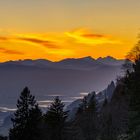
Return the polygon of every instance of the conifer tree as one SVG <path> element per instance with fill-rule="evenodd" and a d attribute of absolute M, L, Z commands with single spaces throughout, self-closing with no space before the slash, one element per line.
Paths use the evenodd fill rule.
<path fill-rule="evenodd" d="M 48 109 L 48 110 L 45 117 L 46 118 L 46 122 L 48 135 L 48 140 L 61 140 L 63 139 L 62 135 L 63 136 L 65 126 L 65 122 L 67 118 L 68 114 L 67 116 L 68 112 L 66 111 L 64 111 L 64 105 L 60 99 L 58 98 L 60 97 L 56 97 L 54 100 L 54 101 L 50 106 Z"/>
<path fill-rule="evenodd" d="M 97 134 L 97 123 L 98 125 L 97 121 L 98 123 L 97 115 L 98 111 L 97 113 L 97 105 L 96 94 L 97 93 L 93 92 L 91 93 L 91 97 L 88 103 L 88 106 L 86 110 L 86 114 L 85 114 L 87 119 L 86 122 L 86 129 L 87 139 L 90 140 L 96 140 Z"/>
<path fill-rule="evenodd" d="M 74 120 L 73 127 L 77 130 L 73 133 L 75 133 L 74 137 L 76 137 L 78 135 L 80 136 L 79 140 L 81 139 L 90 140 L 96 140 L 97 134 L 97 126 L 96 128 L 97 124 L 97 104 L 95 92 L 93 92 L 87 96 L 84 97 L 76 115 L 75 122 Z"/>
<path fill-rule="evenodd" d="M 131 72 L 128 71 L 126 75 L 127 75 L 126 83 L 127 91 L 130 97 L 129 112 L 129 135 L 131 140 L 139 140 L 140 138 L 140 40 L 137 45 L 133 48 L 131 52 L 129 53 L 128 58 L 133 61 L 133 68 Z"/>
<path fill-rule="evenodd" d="M 130 95 L 130 113 L 129 126 L 129 130 L 130 134 L 132 137 L 132 139 L 139 140 L 140 138 L 140 60 L 136 60 L 134 66 L 133 65 L 134 69 L 134 72 L 130 73 L 129 76 L 128 82 L 129 82 L 128 86 L 128 90 Z"/>
<path fill-rule="evenodd" d="M 88 103 L 87 110 L 88 111 L 92 112 L 92 114 L 96 114 L 97 112 L 97 106 L 96 93 L 94 92 L 90 94 L 92 94 L 92 95 Z"/>
<path fill-rule="evenodd" d="M 9 135 L 9 139 L 12 140 L 35 140 L 39 139 L 40 135 L 39 136 L 40 132 L 39 125 L 41 118 L 42 114 L 40 109 L 39 108 L 34 96 L 30 94 L 30 91 L 26 86 L 21 93 L 20 97 L 17 102 L 17 110 L 14 114 L 14 117 L 11 119 L 13 123 L 13 127 L 10 130 Z"/>
<path fill-rule="evenodd" d="M 7 140 L 7 137 L 0 135 L 0 140 Z"/>

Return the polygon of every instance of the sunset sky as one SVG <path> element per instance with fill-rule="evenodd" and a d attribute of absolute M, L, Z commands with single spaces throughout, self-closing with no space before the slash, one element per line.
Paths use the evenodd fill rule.
<path fill-rule="evenodd" d="M 92 56 L 93 58 L 104 57 L 109 55 L 118 58 L 123 58 L 127 53 L 134 45 L 137 41 L 137 37 L 140 30 L 140 0 L 1 0 L 0 3 L 0 61 L 16 60 L 21 59 L 39 59 L 41 58 L 56 61 L 66 58 L 76 58 L 88 56 Z"/>

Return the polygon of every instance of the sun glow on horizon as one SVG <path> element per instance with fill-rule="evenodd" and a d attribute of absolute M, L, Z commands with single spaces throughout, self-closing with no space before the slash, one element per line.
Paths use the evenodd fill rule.
<path fill-rule="evenodd" d="M 0 62 L 11 60 L 26 59 L 48 59 L 54 61 L 61 60 L 67 58 L 78 58 L 88 56 L 92 56 L 93 58 L 104 57 L 109 55 L 118 58 L 124 58 L 127 53 L 135 44 L 137 40 L 136 38 L 139 31 L 140 21 L 139 15 L 140 9 L 140 1 L 136 0 L 117 0 L 119 1 L 113 0 L 85 0 L 27 0 L 21 1 L 17 0 L 5 0 L 0 2 L 0 15 L 1 19 L 0 26 Z"/>
<path fill-rule="evenodd" d="M 105 46 L 107 45 L 106 49 L 111 51 L 111 47 L 112 48 L 112 52 L 116 51 L 114 46 L 121 46 L 125 43 L 120 39 L 115 37 L 111 37 L 111 35 L 108 35 L 95 33 L 91 30 L 83 28 L 82 28 L 71 31 L 55 33 L 57 32 L 39 33 L 15 33 L 10 32 L 6 34 L 7 35 L 1 33 L 0 36 L 0 43 L 2 44 L 0 48 L 0 52 L 1 56 L 0 61 L 16 60 L 21 59 L 48 59 L 54 61 L 55 61 L 67 58 L 75 58 L 84 57 L 89 55 L 95 58 L 102 56 L 107 56 L 112 53 L 106 53 L 104 47 Z M 118 58 L 122 58 L 123 57 L 118 55 L 117 59 Z M 100 49 L 100 54 L 98 54 L 98 53 Z M 101 51 L 104 50 L 103 52 Z"/>

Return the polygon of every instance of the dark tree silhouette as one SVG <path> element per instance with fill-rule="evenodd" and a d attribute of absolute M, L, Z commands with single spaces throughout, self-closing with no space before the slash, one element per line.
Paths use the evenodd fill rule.
<path fill-rule="evenodd" d="M 7 140 L 8 138 L 4 136 L 1 136 L 0 134 L 0 140 Z"/>
<path fill-rule="evenodd" d="M 54 101 L 50 106 L 48 109 L 48 110 L 45 116 L 46 120 L 47 127 L 48 137 L 47 135 L 48 139 L 49 140 L 61 140 L 64 138 L 62 137 L 64 134 L 65 126 L 65 122 L 67 118 L 68 114 L 67 116 L 68 112 L 66 111 L 64 111 L 64 105 L 59 98 L 60 97 L 56 97 L 54 100 Z"/>
<path fill-rule="evenodd" d="M 82 103 L 79 107 L 78 111 L 76 115 L 76 117 L 72 125 L 73 130 L 74 130 L 72 135 L 71 136 L 73 135 L 73 138 L 71 139 L 78 140 L 96 140 L 97 134 L 97 123 L 98 125 L 97 116 L 97 104 L 95 92 L 90 93 L 88 96 L 83 97 Z"/>
<path fill-rule="evenodd" d="M 128 82 L 127 89 L 128 87 L 128 92 L 130 95 L 130 104 L 129 109 L 130 113 L 128 114 L 130 114 L 129 119 L 129 129 L 130 137 L 131 135 L 132 139 L 139 140 L 140 138 L 140 59 L 139 59 L 137 60 L 136 60 L 133 66 L 134 71 L 131 73 L 129 73 L 128 78 Z"/>
<path fill-rule="evenodd" d="M 14 114 L 14 117 L 11 119 L 13 123 L 13 128 L 10 129 L 9 138 L 11 140 L 36 140 L 40 138 L 40 131 L 39 126 L 42 114 L 40 109 L 39 108 L 34 96 L 30 94 L 30 91 L 26 86 L 21 93 L 20 97 L 17 102 L 17 110 Z"/>

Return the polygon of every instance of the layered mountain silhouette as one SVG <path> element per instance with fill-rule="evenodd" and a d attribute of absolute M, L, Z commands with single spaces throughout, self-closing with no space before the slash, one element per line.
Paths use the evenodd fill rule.
<path fill-rule="evenodd" d="M 35 60 L 27 60 L 11 61 L 0 63 L 0 96 L 3 98 L 0 98 L 0 106 L 12 107 L 14 106 L 19 95 L 22 90 L 25 86 L 28 86 L 33 94 L 37 97 L 38 100 L 43 100 L 47 99 L 47 96 L 55 95 L 68 96 L 78 96 L 84 92 L 88 93 L 92 91 L 100 91 L 106 87 L 110 81 L 115 80 L 117 75 L 120 75 L 121 71 L 122 64 L 124 63 L 124 60 L 118 60 L 109 56 L 104 58 L 93 59 L 93 58 L 89 56 L 87 57 L 75 59 L 71 59 L 71 58 L 56 62 L 52 62 L 48 60 L 41 59 Z"/>

